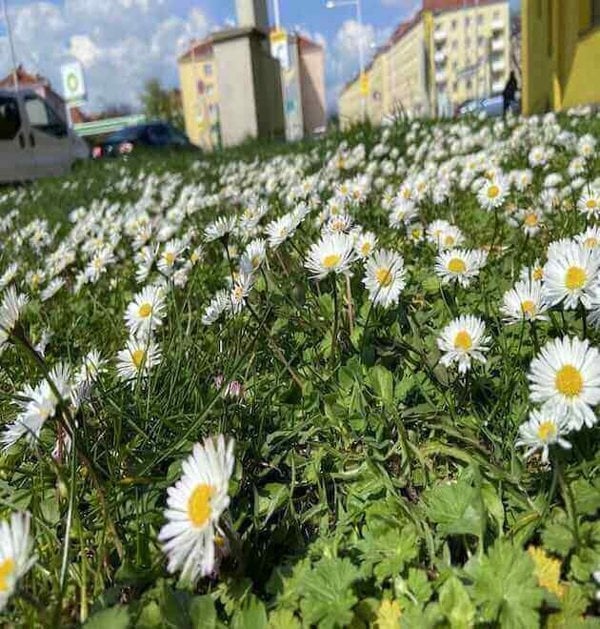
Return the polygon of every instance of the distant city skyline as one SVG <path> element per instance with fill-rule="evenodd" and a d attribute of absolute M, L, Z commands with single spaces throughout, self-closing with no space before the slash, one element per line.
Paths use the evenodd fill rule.
<path fill-rule="evenodd" d="M 156 77 L 167 87 L 177 86 L 177 57 L 192 39 L 204 37 L 212 30 L 235 23 L 235 0 L 69 0 L 7 0 L 14 36 L 17 60 L 29 71 L 42 73 L 51 80 L 55 89 L 60 90 L 60 64 L 77 59 L 84 65 L 89 95 L 88 109 L 97 110 L 116 104 L 139 105 L 138 97 L 145 81 Z M 387 39 L 394 27 L 414 13 L 421 3 L 417 0 L 363 0 L 363 27 L 356 22 L 354 8 L 350 6 L 327 10 L 324 0 L 280 0 L 282 25 L 290 29 L 298 29 L 325 46 L 327 53 L 327 92 L 330 105 L 334 104 L 341 88 L 356 72 L 358 61 L 357 37 L 361 37 L 370 52 Z M 5 76 L 12 66 L 4 22 L 0 19 L 0 72 Z M 511 0 L 512 9 L 518 9 L 519 0 Z"/>

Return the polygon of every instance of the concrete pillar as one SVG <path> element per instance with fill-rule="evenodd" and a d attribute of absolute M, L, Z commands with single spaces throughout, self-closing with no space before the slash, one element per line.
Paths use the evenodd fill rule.
<path fill-rule="evenodd" d="M 246 27 L 217 32 L 213 36 L 213 49 L 217 67 L 220 117 L 222 141 L 224 146 L 233 146 L 250 139 L 259 138 L 264 139 L 284 136 L 283 109 L 279 63 L 268 54 L 267 35 L 263 31 Z"/>
<path fill-rule="evenodd" d="M 269 30 L 269 23 L 267 5 L 267 0 L 236 0 L 236 9 L 238 25 L 241 28 L 248 27 L 252 27 L 267 31 Z"/>

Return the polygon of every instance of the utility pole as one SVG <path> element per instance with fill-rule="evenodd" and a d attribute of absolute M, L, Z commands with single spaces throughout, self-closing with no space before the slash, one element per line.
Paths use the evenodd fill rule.
<path fill-rule="evenodd" d="M 7 7 L 6 0 L 2 0 L 2 4 L 4 17 L 6 25 L 9 42 L 10 49 L 13 69 L 13 82 L 15 91 L 18 90 L 18 77 L 16 57 L 13 38 L 11 25 Z"/>
<path fill-rule="evenodd" d="M 281 22 L 280 15 L 280 9 L 279 0 L 273 0 L 274 21 L 276 30 L 279 31 Z"/>

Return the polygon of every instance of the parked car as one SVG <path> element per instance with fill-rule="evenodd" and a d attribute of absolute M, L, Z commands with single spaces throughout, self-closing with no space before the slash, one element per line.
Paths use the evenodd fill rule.
<path fill-rule="evenodd" d="M 97 159 L 104 157 L 116 157 L 129 154 L 138 147 L 183 150 L 194 150 L 198 148 L 191 143 L 185 134 L 174 128 L 171 124 L 162 122 L 153 122 L 125 128 L 110 135 L 103 141 L 93 147 L 92 156 Z"/>
<path fill-rule="evenodd" d="M 474 99 L 466 101 L 456 108 L 456 116 L 474 115 L 478 115 L 482 113 L 489 117 L 498 117 L 503 115 L 503 99 L 502 95 L 497 95 L 482 99 Z M 510 111 L 516 114 L 520 113 L 521 107 L 520 100 L 511 102 Z"/>
<path fill-rule="evenodd" d="M 63 175 L 69 171 L 76 160 L 89 157 L 89 149 L 86 143 L 70 129 L 64 119 L 52 108 L 48 102 L 32 90 L 0 90 L 0 183 L 27 181 L 42 177 Z"/>

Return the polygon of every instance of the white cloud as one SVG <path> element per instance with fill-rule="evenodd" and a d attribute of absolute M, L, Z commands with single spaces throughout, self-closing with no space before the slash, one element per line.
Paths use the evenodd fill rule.
<path fill-rule="evenodd" d="M 177 56 L 191 39 L 206 36 L 210 26 L 204 13 L 198 8 L 191 9 L 184 17 L 174 15 L 172 9 L 174 3 L 169 0 L 65 0 L 62 6 L 39 0 L 26 3 L 11 10 L 11 16 L 17 59 L 29 72 L 38 72 L 48 77 L 60 92 L 60 65 L 78 58 L 85 70 L 91 109 L 117 103 L 137 104 L 145 80 L 156 77 L 171 85 L 177 84 Z M 7 74 L 11 66 L 7 36 L 0 36 L 0 73 Z"/>
<path fill-rule="evenodd" d="M 359 41 L 363 47 L 366 65 L 374 54 L 374 49 L 384 43 L 391 34 L 391 28 L 376 29 L 372 24 L 360 24 L 355 20 L 347 20 L 341 26 L 328 49 L 327 64 L 329 109 L 335 109 L 339 95 L 347 81 L 357 74 L 359 70 Z"/>

